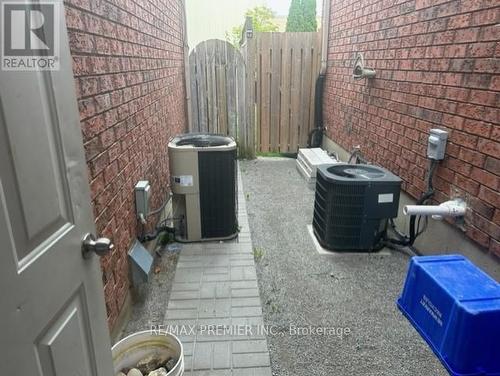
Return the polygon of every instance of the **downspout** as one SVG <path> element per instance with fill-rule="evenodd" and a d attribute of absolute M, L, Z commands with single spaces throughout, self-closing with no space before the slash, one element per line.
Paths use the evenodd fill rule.
<path fill-rule="evenodd" d="M 320 72 L 316 82 L 315 93 L 315 101 L 314 116 L 315 128 L 313 128 L 309 134 L 308 141 L 308 147 L 320 147 L 322 143 L 323 135 L 325 129 L 323 123 L 323 103 L 324 85 L 326 77 L 327 65 L 328 41 L 330 14 L 330 0 L 323 0 L 321 38 L 321 61 Z"/>
<path fill-rule="evenodd" d="M 188 131 L 191 132 L 193 131 L 192 116 L 191 90 L 190 74 L 189 63 L 189 47 L 187 29 L 187 21 L 186 4 L 186 0 L 182 0 L 183 10 L 183 34 L 184 56 L 184 63 L 185 87 L 186 99 L 185 97 L 186 105 L 186 116 L 188 123 Z"/>
<path fill-rule="evenodd" d="M 330 24 L 330 4 L 332 0 L 323 0 L 323 6 L 322 13 L 323 11 L 322 20 L 322 30 L 321 28 L 322 36 L 322 42 L 321 63 L 320 74 L 326 74 L 327 67 L 328 47 L 329 28 Z"/>

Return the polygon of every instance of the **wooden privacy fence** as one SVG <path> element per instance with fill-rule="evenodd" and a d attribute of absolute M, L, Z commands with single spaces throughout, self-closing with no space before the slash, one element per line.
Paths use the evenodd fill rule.
<path fill-rule="evenodd" d="M 224 134 L 234 137 L 238 143 L 240 156 L 253 157 L 256 152 L 277 152 L 296 153 L 299 147 L 307 147 L 308 135 L 314 126 L 315 84 L 320 71 L 321 59 L 321 38 L 319 33 L 302 32 L 298 33 L 250 33 L 250 38 L 244 38 L 240 52 L 227 42 L 219 40 L 211 40 L 200 43 L 191 53 L 189 58 L 191 89 L 192 131 Z"/>
<path fill-rule="evenodd" d="M 246 147 L 247 140 L 246 135 L 247 128 L 245 90 L 245 62 L 240 52 L 227 42 L 215 39 L 202 42 L 190 53 L 189 60 L 191 91 L 192 132 L 207 132 L 228 135 L 234 137 L 241 147 Z"/>
<path fill-rule="evenodd" d="M 250 76 L 255 77 L 255 96 L 256 112 L 255 116 L 256 144 L 257 151 L 264 152 L 297 152 L 298 148 L 307 146 L 308 134 L 314 126 L 315 85 L 320 70 L 321 60 L 321 40 L 320 33 L 312 32 L 302 32 L 298 33 L 256 33 L 254 42 L 248 52 L 248 59 L 254 58 L 255 74 Z"/>

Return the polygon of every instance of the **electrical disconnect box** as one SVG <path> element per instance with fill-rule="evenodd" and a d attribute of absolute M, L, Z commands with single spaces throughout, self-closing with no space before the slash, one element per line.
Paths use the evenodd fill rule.
<path fill-rule="evenodd" d="M 431 129 L 430 134 L 428 140 L 427 157 L 434 160 L 443 160 L 445 156 L 446 143 L 448 136 L 448 132 L 444 130 L 440 129 Z"/>
<path fill-rule="evenodd" d="M 138 182 L 135 187 L 135 193 L 136 213 L 138 218 L 141 218 L 141 215 L 144 219 L 148 215 L 149 211 L 150 188 L 149 181 L 145 180 Z"/>

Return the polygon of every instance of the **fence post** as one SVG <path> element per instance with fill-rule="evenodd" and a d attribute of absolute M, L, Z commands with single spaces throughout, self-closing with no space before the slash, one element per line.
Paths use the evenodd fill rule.
<path fill-rule="evenodd" d="M 246 120 L 245 135 L 240 136 L 240 156 L 251 159 L 255 158 L 255 65 L 256 51 L 253 24 L 251 17 L 247 17 L 243 29 L 241 43 L 241 51 L 245 61 L 245 100 Z"/>
<path fill-rule="evenodd" d="M 186 115 L 188 123 L 188 131 L 193 132 L 192 108 L 191 85 L 190 67 L 189 60 L 189 48 L 187 30 L 187 25 L 186 6 L 185 1 L 182 1 L 183 32 L 184 63 L 184 79 L 186 99 Z"/>

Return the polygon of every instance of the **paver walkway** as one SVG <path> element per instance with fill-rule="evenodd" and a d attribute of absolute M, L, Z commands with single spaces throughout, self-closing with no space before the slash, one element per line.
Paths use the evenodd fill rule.
<path fill-rule="evenodd" d="M 184 346 L 186 367 L 185 376 L 271 376 L 270 359 L 265 335 L 261 330 L 263 326 L 263 319 L 252 246 L 244 196 L 239 172 L 238 174 L 238 219 L 241 230 L 237 239 L 229 242 L 196 243 L 184 245 L 178 262 L 164 325 L 175 328 Z"/>

